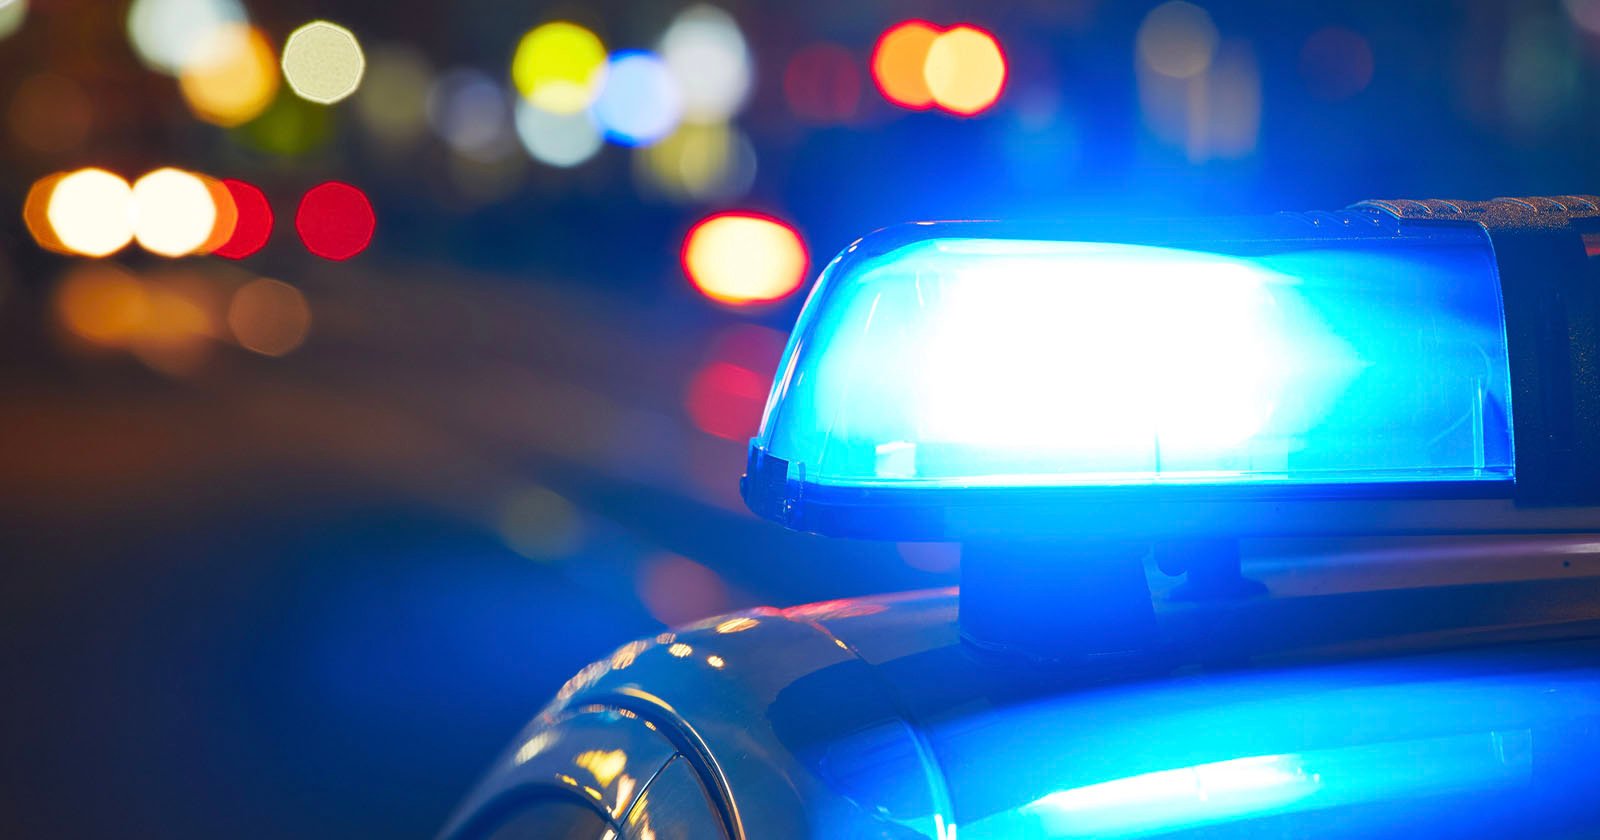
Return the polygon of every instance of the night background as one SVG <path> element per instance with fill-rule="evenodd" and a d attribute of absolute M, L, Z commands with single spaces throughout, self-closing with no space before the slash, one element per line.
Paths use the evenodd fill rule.
<path fill-rule="evenodd" d="M 951 546 L 850 543 L 791 534 L 744 511 L 737 483 L 785 337 L 816 271 L 862 233 L 922 219 L 1204 215 L 1340 208 L 1364 198 L 1470 198 L 1600 192 L 1600 0 L 1556 2 L 839 2 L 308 2 L 304 0 L 0 0 L 0 182 L 11 208 L 0 221 L 0 707 L 0 834 L 7 836 L 430 836 L 500 748 L 571 673 L 628 640 L 723 611 L 954 584 L 959 553 Z"/>

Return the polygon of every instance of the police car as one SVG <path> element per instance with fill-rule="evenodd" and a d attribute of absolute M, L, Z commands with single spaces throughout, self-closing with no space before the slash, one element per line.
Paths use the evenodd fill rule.
<path fill-rule="evenodd" d="M 1558 197 L 1486 201 L 1372 201 L 1338 212 L 1227 220 L 1019 228 L 987 223 L 927 223 L 882 231 L 853 244 L 824 271 L 795 326 L 744 475 L 743 496 L 755 513 L 797 530 L 837 537 L 961 543 L 961 589 L 748 611 L 628 644 L 575 676 L 506 751 L 444 830 L 445 838 L 849 838 L 1585 836 L 1600 830 L 1600 536 L 1600 463 L 1600 198 Z"/>

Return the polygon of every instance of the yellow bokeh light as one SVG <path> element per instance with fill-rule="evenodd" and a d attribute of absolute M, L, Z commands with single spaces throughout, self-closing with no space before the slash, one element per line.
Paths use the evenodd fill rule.
<path fill-rule="evenodd" d="M 519 42 L 512 61 L 512 82 L 517 91 L 532 105 L 557 114 L 579 113 L 596 99 L 603 83 L 607 59 L 606 47 L 592 31 L 574 23 L 559 21 L 544 24 L 528 32 Z"/>
<path fill-rule="evenodd" d="M 510 548 L 530 559 L 547 560 L 573 553 L 582 545 L 583 525 L 577 509 L 570 501 L 550 489 L 534 485 L 522 488 L 508 495 L 500 504 L 498 514 L 498 529 L 503 540 Z"/>
<path fill-rule="evenodd" d="M 99 168 L 86 168 L 67 174 L 58 181 L 50 195 L 46 215 L 53 234 L 65 249 L 73 253 L 94 257 L 108 256 L 126 246 L 133 239 L 132 212 L 132 190 L 123 178 Z"/>
<path fill-rule="evenodd" d="M 420 138 L 427 128 L 427 102 L 429 89 L 433 82 L 433 71 L 425 55 L 410 47 L 392 44 L 375 48 L 368 57 L 368 65 L 359 91 L 354 101 L 358 114 L 376 139 L 386 147 L 402 146 Z"/>
<path fill-rule="evenodd" d="M 149 316 L 151 304 L 147 291 L 137 279 L 124 270 L 112 265 L 85 265 L 63 279 L 55 294 L 56 309 L 63 325 L 70 331 L 80 337 L 99 344 L 116 345 L 127 341 L 141 330 Z"/>
<path fill-rule="evenodd" d="M 309 306 L 299 290 L 278 280 L 259 278 L 240 287 L 232 296 L 227 313 L 227 322 L 236 340 L 245 348 L 268 356 L 282 356 L 300 346 L 309 332 L 311 317 Z"/>
<path fill-rule="evenodd" d="M 198 118 L 225 127 L 240 125 L 258 116 L 271 104 L 280 87 L 278 70 L 271 45 L 259 30 L 245 25 L 234 24 L 220 27 L 211 32 L 179 74 L 180 89 L 187 103 Z"/>
<path fill-rule="evenodd" d="M 365 68 L 365 59 L 358 40 L 348 29 L 326 21 L 314 21 L 299 28 L 290 35 L 283 49 L 281 64 L 284 77 L 293 91 L 303 99 L 320 104 L 336 103 L 353 94 L 359 87 Z"/>
<path fill-rule="evenodd" d="M 218 221 L 218 209 L 213 195 L 202 178 L 192 173 L 172 168 L 163 168 L 151 172 L 138 179 L 132 188 L 133 200 L 134 234 L 140 245 L 150 252 L 166 257 L 180 257 L 196 253 L 208 242 Z"/>
<path fill-rule="evenodd" d="M 1159 74 L 1174 78 L 1191 78 L 1204 72 L 1210 65 L 1217 49 L 1219 34 L 1209 14 L 1203 8 L 1181 0 L 1172 0 L 1150 11 L 1140 27 L 1136 39 L 1136 49 L 1141 65 Z"/>
<path fill-rule="evenodd" d="M 28 0 L 0 0 L 0 40 L 11 35 L 21 28 L 27 17 L 29 5 Z"/>
<path fill-rule="evenodd" d="M 989 107 L 998 99 L 1006 79 L 1006 62 L 999 46 L 991 34 L 970 26 L 957 26 L 937 35 L 929 48 L 924 68 L 924 78 L 934 100 L 941 107 L 956 114 L 973 115 Z"/>
<path fill-rule="evenodd" d="M 777 220 L 751 214 L 734 213 L 714 216 L 698 224 L 687 237 L 682 256 L 683 265 L 691 281 L 706 296 L 723 303 L 741 305 L 774 301 L 794 292 L 803 283 L 807 262 L 807 252 L 799 236 L 791 227 Z"/>
<path fill-rule="evenodd" d="M 663 192 L 669 197 L 681 200 L 736 197 L 748 189 L 755 174 L 754 153 L 746 139 L 726 123 L 684 123 L 663 141 L 636 151 L 636 174 L 649 185 Z"/>

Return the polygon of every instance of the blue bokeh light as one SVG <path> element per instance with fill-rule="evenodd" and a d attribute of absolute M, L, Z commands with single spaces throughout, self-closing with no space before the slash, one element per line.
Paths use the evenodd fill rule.
<path fill-rule="evenodd" d="M 682 97 L 665 63 L 653 53 L 642 51 L 624 51 L 614 54 L 609 63 L 603 88 L 592 108 L 592 114 L 609 140 L 625 146 L 646 146 L 663 139 L 676 128 L 682 114 Z"/>

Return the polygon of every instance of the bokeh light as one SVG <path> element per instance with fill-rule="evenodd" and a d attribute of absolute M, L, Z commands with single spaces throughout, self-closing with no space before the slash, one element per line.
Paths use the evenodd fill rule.
<path fill-rule="evenodd" d="M 0 0 L 0 39 L 4 39 L 15 33 L 23 25 L 27 18 L 29 6 L 28 0 Z"/>
<path fill-rule="evenodd" d="M 237 288 L 229 300 L 226 318 L 229 329 L 240 346 L 263 355 L 282 356 L 299 347 L 308 335 L 311 322 L 310 308 L 301 292 L 291 285 L 270 278 L 257 278 Z"/>
<path fill-rule="evenodd" d="M 592 158 L 603 145 L 603 137 L 592 117 L 585 111 L 558 113 L 534 106 L 525 100 L 518 100 L 515 109 L 515 126 L 518 137 L 524 148 L 533 159 L 547 165 L 564 168 L 576 166 Z"/>
<path fill-rule="evenodd" d="M 280 92 L 262 115 L 236 129 L 237 135 L 248 145 L 263 152 L 284 157 L 296 157 L 312 151 L 326 143 L 331 137 L 330 109 L 307 101 L 289 91 L 280 89 Z"/>
<path fill-rule="evenodd" d="M 48 201 L 47 218 L 56 238 L 68 251 L 85 256 L 100 257 L 116 252 L 128 244 L 133 238 L 133 190 L 123 178 L 99 168 L 86 168 L 69 173 L 56 183 Z"/>
<path fill-rule="evenodd" d="M 788 338 L 788 333 L 757 324 L 734 323 L 718 331 L 709 343 L 706 359 L 692 375 L 684 392 L 684 407 L 692 425 L 713 436 L 743 444 L 756 432 L 765 405 L 765 401 Z"/>
<path fill-rule="evenodd" d="M 432 67 L 425 56 L 414 48 L 390 43 L 372 50 L 368 57 L 367 68 L 354 100 L 358 116 L 374 138 L 387 147 L 403 147 L 411 144 L 425 133 L 428 123 L 427 111 L 428 93 L 433 81 Z"/>
<path fill-rule="evenodd" d="M 1504 35 L 1500 74 L 1497 83 L 1500 112 L 1513 131 L 1528 135 L 1550 131 L 1580 110 L 1580 98 L 1584 93 L 1585 74 L 1578 55 L 1580 47 L 1570 25 L 1556 16 L 1535 13 L 1513 15 Z"/>
<path fill-rule="evenodd" d="M 873 78 L 882 95 L 891 102 L 912 109 L 923 109 L 933 106 L 934 100 L 926 80 L 925 68 L 931 47 L 942 30 L 930 23 L 920 20 L 911 20 L 896 25 L 885 32 L 875 46 L 871 62 Z"/>
<path fill-rule="evenodd" d="M 195 253 L 208 241 L 217 222 L 218 214 L 214 198 L 203 180 L 198 175 L 173 168 L 163 168 L 151 172 L 138 179 L 132 187 L 134 236 L 143 248 L 160 256 L 179 257 Z"/>
<path fill-rule="evenodd" d="M 145 64 L 156 70 L 172 75 L 178 75 L 199 51 L 204 49 L 217 31 L 229 26 L 247 24 L 247 15 L 238 0 L 135 0 L 129 8 L 127 22 L 128 34 L 136 53 Z"/>
<path fill-rule="evenodd" d="M 807 266 L 807 251 L 798 233 L 792 226 L 771 217 L 750 213 L 735 212 L 713 215 L 695 225 L 686 238 L 681 257 L 685 272 L 697 289 L 713 300 L 732 305 L 758 304 L 777 300 L 793 293 L 804 282 Z"/>
<path fill-rule="evenodd" d="M 217 299 L 215 286 L 202 277 L 189 273 L 177 273 L 155 278 L 146 277 L 145 288 L 149 303 L 145 318 L 129 341 L 130 351 L 149 368 L 170 376 L 188 376 L 198 371 L 209 356 L 211 340 L 218 336 L 220 325 L 216 307 Z"/>
<path fill-rule="evenodd" d="M 283 48 L 281 64 L 284 77 L 293 91 L 302 98 L 318 104 L 332 104 L 344 99 L 358 90 L 365 68 L 365 59 L 359 42 L 351 31 L 334 23 L 320 20 L 305 24 L 291 33 Z"/>
<path fill-rule="evenodd" d="M 215 208 L 216 213 L 214 222 L 207 238 L 196 251 L 197 254 L 211 254 L 231 240 L 236 232 L 239 219 L 239 211 L 232 192 L 222 181 L 205 175 L 200 175 Z"/>
<path fill-rule="evenodd" d="M 1332 101 L 1347 99 L 1363 91 L 1372 80 L 1374 71 L 1374 57 L 1368 41 L 1360 34 L 1344 27 L 1330 26 L 1318 30 L 1309 37 L 1302 48 L 1299 59 L 1299 68 L 1310 92 L 1320 98 Z"/>
<path fill-rule="evenodd" d="M 727 587 L 713 570 L 680 555 L 661 553 L 646 559 L 639 569 L 635 581 L 636 592 L 651 615 L 663 624 L 674 626 L 709 617 L 727 610 L 730 604 Z M 692 653 L 692 647 L 673 645 L 678 650 L 668 650 L 675 656 L 686 657 Z"/>
<path fill-rule="evenodd" d="M 1562 0 L 1564 7 L 1574 23 L 1591 34 L 1600 34 L 1600 0 Z"/>
<path fill-rule="evenodd" d="M 577 508 L 563 496 L 543 486 L 531 485 L 513 490 L 500 502 L 497 519 L 498 531 L 504 543 L 519 554 L 530 559 L 546 561 L 572 554 L 582 546 L 584 527 Z"/>
<path fill-rule="evenodd" d="M 496 147 L 493 156 L 450 155 L 447 164 L 447 177 L 457 197 L 464 199 L 463 207 L 497 202 L 506 199 L 520 188 L 529 169 L 529 163 L 525 155 L 516 154 L 516 143 L 514 138 L 509 145 Z"/>
<path fill-rule="evenodd" d="M 55 233 L 48 217 L 49 204 L 56 185 L 68 174 L 57 172 L 39 179 L 32 184 L 24 199 L 23 214 L 24 223 L 35 242 L 47 250 L 58 253 L 71 253 Z"/>
<path fill-rule="evenodd" d="M 643 186 L 673 200 L 694 201 L 737 198 L 749 190 L 756 174 L 756 160 L 753 146 L 743 134 L 728 124 L 683 123 L 669 138 L 636 152 L 635 170 Z"/>
<path fill-rule="evenodd" d="M 1136 37 L 1136 49 L 1140 65 L 1164 76 L 1183 79 L 1194 77 L 1206 71 L 1217 50 L 1219 35 L 1209 13 L 1200 7 L 1182 0 L 1172 0 L 1154 9 L 1144 18 Z"/>
<path fill-rule="evenodd" d="M 791 110 L 800 118 L 816 122 L 844 122 L 854 117 L 860 105 L 862 81 L 856 57 L 849 49 L 837 44 L 824 42 L 803 47 L 792 56 L 783 74 L 783 90 Z"/>
<path fill-rule="evenodd" d="M 684 404 L 689 418 L 695 427 L 716 437 L 741 442 L 749 440 L 757 431 L 771 384 L 771 376 L 731 362 L 712 360 L 694 372 L 685 393 Z"/>
<path fill-rule="evenodd" d="M 511 72 L 513 85 L 522 98 L 532 105 L 555 114 L 572 114 L 582 111 L 595 101 L 604 81 L 607 64 L 607 51 L 598 35 L 579 25 L 564 20 L 539 25 L 521 38 L 513 56 Z"/>
<path fill-rule="evenodd" d="M 375 231 L 376 219 L 371 203 L 360 189 L 342 182 L 330 181 L 312 188 L 303 197 L 298 208 L 295 221 L 296 230 L 305 246 L 312 254 L 331 260 L 342 261 L 361 253 L 371 242 Z"/>
<path fill-rule="evenodd" d="M 667 136 L 677 125 L 682 113 L 681 97 L 675 81 L 660 58 L 645 51 L 624 51 L 616 54 L 610 61 L 601 93 L 593 105 L 594 116 L 610 141 L 629 146 L 649 145 Z"/>
<path fill-rule="evenodd" d="M 722 9 L 703 4 L 689 7 L 675 17 L 658 44 L 658 52 L 681 92 L 684 119 L 693 122 L 721 122 L 733 116 L 745 102 L 752 84 L 751 56 L 742 33 L 732 16 Z"/>
<path fill-rule="evenodd" d="M 998 43 L 990 33 L 972 26 L 960 25 L 939 34 L 929 48 L 924 70 L 927 85 L 935 103 L 945 110 L 964 116 L 976 115 L 995 103 L 1003 90 L 1007 74 L 1005 57 Z"/>
<path fill-rule="evenodd" d="M 264 193 L 252 184 L 235 179 L 225 179 L 220 183 L 229 193 L 236 211 L 236 223 L 230 236 L 211 252 L 215 255 L 230 259 L 241 259 L 253 255 L 264 247 L 270 237 L 275 217 Z"/>
<path fill-rule="evenodd" d="M 83 147 L 94 122 L 93 106 L 82 86 L 72 78 L 47 72 L 29 75 L 15 90 L 8 105 L 6 115 L 8 127 L 21 144 L 33 152 L 59 156 L 70 155 Z"/>
<path fill-rule="evenodd" d="M 436 82 L 428 94 L 427 111 L 429 120 L 437 134 L 457 153 L 481 161 L 495 161 L 505 158 L 516 146 L 509 98 L 506 90 L 484 73 L 473 69 L 461 68 L 444 73 Z"/>
<path fill-rule="evenodd" d="M 919 543 L 898 543 L 896 547 L 899 555 L 908 566 L 925 572 L 937 574 L 949 574 L 958 570 L 960 563 L 960 545 L 956 543 Z"/>
<path fill-rule="evenodd" d="M 56 289 L 55 300 L 57 315 L 65 328 L 80 338 L 103 345 L 117 345 L 127 342 L 141 329 L 149 316 L 151 301 L 143 284 L 128 271 L 108 262 L 78 266 L 65 276 Z"/>
<path fill-rule="evenodd" d="M 258 29 L 240 24 L 229 24 L 213 29 L 179 73 L 180 89 L 188 105 L 198 118 L 225 127 L 240 125 L 260 115 L 272 102 L 280 87 L 278 68 L 271 45 Z"/>

